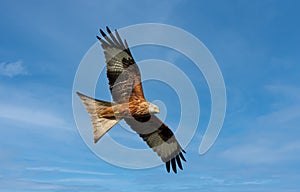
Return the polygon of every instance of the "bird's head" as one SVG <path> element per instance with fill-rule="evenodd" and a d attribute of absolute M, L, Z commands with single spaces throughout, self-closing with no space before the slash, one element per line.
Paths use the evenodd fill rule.
<path fill-rule="evenodd" d="M 150 114 L 155 114 L 160 112 L 159 107 L 151 103 L 149 103 L 149 105 L 148 109 Z"/>

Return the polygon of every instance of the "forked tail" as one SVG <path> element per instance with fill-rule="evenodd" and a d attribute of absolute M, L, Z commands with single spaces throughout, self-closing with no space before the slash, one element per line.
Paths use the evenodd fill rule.
<path fill-rule="evenodd" d="M 93 128 L 94 142 L 95 143 L 107 132 L 116 124 L 122 119 L 100 117 L 101 112 L 112 106 L 112 103 L 91 98 L 78 92 L 77 93 L 77 94 L 80 98 L 84 104 L 91 118 Z"/>

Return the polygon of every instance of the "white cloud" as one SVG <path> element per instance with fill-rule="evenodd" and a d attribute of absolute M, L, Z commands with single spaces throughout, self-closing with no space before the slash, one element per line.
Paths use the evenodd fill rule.
<path fill-rule="evenodd" d="M 0 75 L 11 77 L 13 77 L 19 75 L 27 75 L 28 73 L 24 66 L 23 67 L 23 62 L 20 60 L 19 60 L 15 62 L 6 63 L 4 62 L 0 63 Z"/>

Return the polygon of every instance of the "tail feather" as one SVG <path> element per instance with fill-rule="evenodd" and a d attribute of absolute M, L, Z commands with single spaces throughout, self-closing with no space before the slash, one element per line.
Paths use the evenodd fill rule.
<path fill-rule="evenodd" d="M 122 119 L 110 118 L 104 118 L 99 116 L 100 113 L 107 108 L 112 106 L 112 103 L 91 98 L 78 92 L 77 93 L 77 94 L 80 98 L 84 104 L 91 118 L 93 128 L 94 142 L 95 143 L 107 132 L 116 124 Z"/>

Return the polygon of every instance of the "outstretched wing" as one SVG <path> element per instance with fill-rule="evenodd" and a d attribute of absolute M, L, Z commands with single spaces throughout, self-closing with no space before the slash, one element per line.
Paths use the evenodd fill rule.
<path fill-rule="evenodd" d="M 107 67 L 107 76 L 109 81 L 110 89 L 113 99 L 117 103 L 127 103 L 130 99 L 145 100 L 142 88 L 140 72 L 138 67 L 133 58 L 127 43 L 124 39 L 124 43 L 115 29 L 115 36 L 108 27 L 106 27 L 108 34 L 108 36 L 104 31 L 100 29 L 100 32 L 103 38 L 97 37 L 101 43 L 105 55 Z"/>
<path fill-rule="evenodd" d="M 181 170 L 183 169 L 182 165 L 181 160 L 186 161 L 182 153 L 185 153 L 176 139 L 173 133 L 166 124 L 165 124 L 158 118 L 153 114 L 148 121 L 144 122 L 137 121 L 136 119 L 132 118 L 125 119 L 126 123 L 135 131 L 139 134 L 148 145 L 151 148 L 159 155 L 162 161 L 166 163 L 166 168 L 169 173 L 170 171 L 170 166 L 172 166 L 173 171 L 177 174 L 177 165 Z"/>

